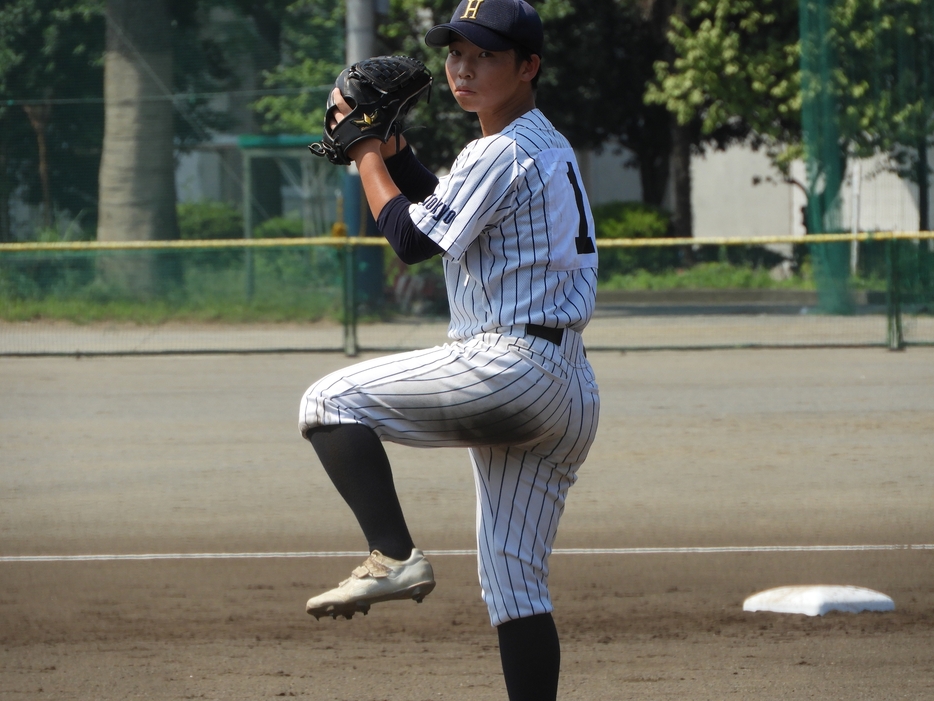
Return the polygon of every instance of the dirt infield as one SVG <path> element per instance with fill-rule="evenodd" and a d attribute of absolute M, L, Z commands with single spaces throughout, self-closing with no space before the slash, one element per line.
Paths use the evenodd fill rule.
<path fill-rule="evenodd" d="M 297 432 L 298 399 L 311 380 L 349 361 L 338 354 L 0 359 L 0 699 L 249 699 L 288 697 L 345 701 L 504 700 L 496 641 L 478 594 L 475 563 L 470 555 L 434 555 L 438 587 L 422 605 L 390 602 L 350 621 L 312 620 L 302 609 L 308 596 L 343 579 L 358 560 L 354 557 L 178 558 L 59 562 L 57 556 L 355 552 L 364 547 L 355 524 Z M 592 353 L 604 407 L 597 444 L 570 496 L 557 547 L 562 550 L 656 548 L 656 553 L 554 554 L 551 579 L 563 652 L 562 699 L 934 699 L 934 549 L 872 550 L 869 546 L 934 544 L 934 349 L 913 348 L 901 354 L 874 349 Z M 421 451 L 388 446 L 415 540 L 430 553 L 473 548 L 474 490 L 466 456 L 459 450 Z M 743 613 L 742 600 L 760 589 L 795 583 L 854 584 L 884 591 L 897 603 L 894 613 L 809 617 Z M 714 552 L 720 546 L 757 548 L 788 545 L 786 552 Z M 850 551 L 803 549 L 815 546 L 854 546 Z"/>

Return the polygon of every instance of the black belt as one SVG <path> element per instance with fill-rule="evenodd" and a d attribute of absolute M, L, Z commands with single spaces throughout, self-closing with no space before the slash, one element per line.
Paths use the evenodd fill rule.
<path fill-rule="evenodd" d="M 557 328 L 547 327 L 535 324 L 526 324 L 526 334 L 544 339 L 556 345 L 560 345 L 563 338 L 564 328 Z"/>

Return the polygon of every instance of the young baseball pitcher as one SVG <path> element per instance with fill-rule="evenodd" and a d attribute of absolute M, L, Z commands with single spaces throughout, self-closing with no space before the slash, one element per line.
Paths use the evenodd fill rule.
<path fill-rule="evenodd" d="M 350 616 L 378 602 L 396 599 L 421 600 L 436 586 L 431 566 L 410 535 L 394 487 L 391 469 L 381 440 L 415 447 L 462 446 L 468 449 L 476 483 L 478 564 L 482 595 L 497 630 L 507 691 L 511 701 L 556 699 L 561 653 L 548 588 L 548 561 L 568 491 L 595 437 L 599 408 L 598 388 L 580 336 L 594 309 L 597 267 L 592 218 L 573 149 L 534 105 L 543 44 L 542 22 L 533 8 L 521 0 L 463 0 L 448 23 L 433 27 L 425 36 L 428 46 L 447 49 L 446 76 L 458 104 L 478 117 L 483 136 L 465 146 L 447 175 L 439 179 L 421 165 L 404 139 L 365 138 L 351 145 L 345 156 L 356 163 L 370 208 L 383 234 L 406 264 L 442 256 L 451 315 L 447 345 L 366 361 L 324 377 L 310 386 L 301 403 L 300 428 L 362 527 L 371 555 L 344 583 L 307 601 L 311 615 Z M 353 111 L 339 82 L 331 97 L 328 130 Z"/>

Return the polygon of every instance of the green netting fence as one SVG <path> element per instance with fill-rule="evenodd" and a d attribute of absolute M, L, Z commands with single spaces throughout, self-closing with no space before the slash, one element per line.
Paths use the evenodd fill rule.
<path fill-rule="evenodd" d="M 158 242 L 0 244 L 0 355 L 90 355 L 99 354 L 341 351 L 351 355 L 364 351 L 398 351 L 446 342 L 448 310 L 439 258 L 414 266 L 403 266 L 381 239 L 370 237 Z M 596 313 L 584 337 L 589 348 L 604 350 L 777 347 L 872 346 L 894 349 L 934 343 L 934 233 L 881 232 L 748 239 L 631 239 L 598 241 L 603 269 Z M 854 240 L 860 248 L 859 265 L 844 281 L 847 303 L 843 311 L 824 308 L 815 268 L 829 246 L 850 246 Z"/>
<path fill-rule="evenodd" d="M 808 196 L 806 216 L 808 231 L 839 232 L 859 230 L 858 197 L 849 197 L 857 207 L 845 207 L 847 177 L 860 179 L 851 172 L 865 159 L 873 159 L 886 170 L 896 172 L 917 194 L 919 229 L 926 232 L 932 228 L 929 196 L 931 168 L 930 161 L 934 135 L 934 4 L 928 0 L 802 0 L 799 6 L 801 51 L 801 81 L 803 145 L 806 158 Z M 823 310 L 842 313 L 851 312 L 852 298 L 848 293 L 853 255 L 845 241 L 813 249 L 814 265 Z M 894 296 L 892 303 L 913 305 L 930 285 L 930 248 L 897 245 L 887 252 L 870 249 L 874 267 L 888 265 L 896 278 L 909 277 L 895 286 L 905 286 L 904 294 Z"/>

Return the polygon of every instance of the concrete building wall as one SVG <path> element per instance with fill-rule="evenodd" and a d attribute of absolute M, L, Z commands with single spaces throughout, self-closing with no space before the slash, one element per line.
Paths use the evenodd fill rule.
<path fill-rule="evenodd" d="M 725 151 L 712 152 L 692 158 L 692 203 L 694 222 L 694 236 L 698 238 L 720 237 L 786 236 L 805 233 L 797 224 L 801 214 L 796 211 L 795 186 L 781 181 L 765 154 L 742 148 L 735 148 Z"/>
<path fill-rule="evenodd" d="M 885 159 L 878 157 L 849 164 L 841 194 L 841 212 L 845 229 L 856 228 L 861 231 L 917 231 L 919 225 L 918 186 L 902 179 L 886 168 Z"/>
<path fill-rule="evenodd" d="M 722 151 L 715 151 L 692 158 L 692 203 L 695 237 L 805 236 L 804 212 L 806 197 L 803 187 L 783 181 L 764 153 L 739 146 Z M 846 231 L 856 228 L 861 231 L 918 231 L 918 187 L 887 169 L 885 159 L 878 157 L 849 164 L 841 194 L 841 218 Z M 585 182 L 592 205 L 613 201 L 641 201 L 641 188 L 638 169 L 626 166 L 627 154 L 608 151 L 601 153 L 583 153 L 578 155 Z M 802 184 L 807 182 L 804 163 L 796 162 L 791 169 L 792 179 Z M 934 184 L 928 197 L 934 203 Z M 929 160 L 934 164 L 934 149 Z"/>
<path fill-rule="evenodd" d="M 608 149 L 600 153 L 592 152 L 578 152 L 577 155 L 588 196 L 593 205 L 616 201 L 642 201 L 642 190 L 638 169 L 625 165 L 629 158 L 627 151 L 615 152 Z"/>

